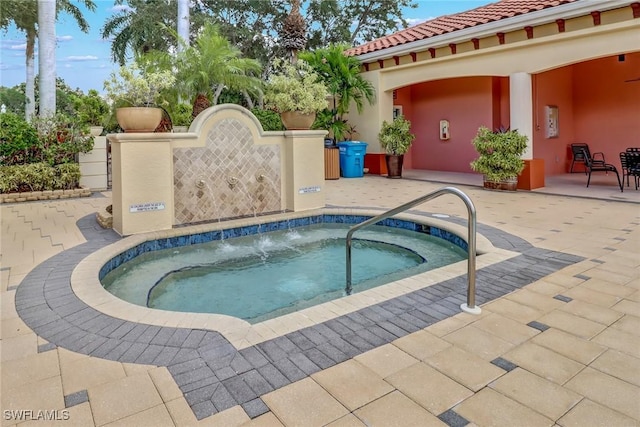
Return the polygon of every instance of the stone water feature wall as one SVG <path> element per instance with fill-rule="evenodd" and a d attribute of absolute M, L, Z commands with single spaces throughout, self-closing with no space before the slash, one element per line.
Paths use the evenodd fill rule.
<path fill-rule="evenodd" d="M 221 120 L 212 126 L 207 134 L 205 147 L 175 148 L 173 156 L 174 170 L 175 224 L 179 225 L 219 219 L 282 211 L 281 166 L 281 151 L 279 145 L 257 145 L 250 124 L 233 117 L 229 117 Z"/>
<path fill-rule="evenodd" d="M 325 130 L 297 130 L 265 133 L 256 117 L 248 110 L 236 105 L 220 105 L 207 109 L 196 118 L 186 133 L 122 133 L 106 135 L 112 146 L 113 172 L 112 198 L 113 202 L 113 229 L 122 236 L 170 229 L 176 226 L 270 213 L 279 213 L 284 210 L 296 212 L 325 207 L 323 154 Z"/>

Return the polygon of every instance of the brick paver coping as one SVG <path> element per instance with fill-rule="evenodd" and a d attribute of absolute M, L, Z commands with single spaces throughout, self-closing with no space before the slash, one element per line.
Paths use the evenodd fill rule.
<path fill-rule="evenodd" d="M 76 222 L 88 242 L 54 256 L 33 269 L 18 286 L 15 303 L 18 314 L 33 331 L 50 343 L 47 347 L 59 346 L 75 352 L 121 362 L 167 366 L 197 418 L 201 419 L 239 404 L 252 419 L 267 412 L 268 408 L 260 397 L 264 394 L 294 382 L 459 313 L 459 305 L 466 301 L 466 279 L 464 275 L 382 302 L 313 326 L 304 328 L 241 350 L 237 349 L 218 332 L 206 330 L 155 326 L 123 320 L 105 314 L 87 305 L 74 294 L 70 284 L 70 277 L 75 266 L 89 254 L 120 239 L 112 230 L 103 230 L 97 225 L 94 215 L 89 215 Z M 486 225 L 478 224 L 478 231 L 490 240 L 494 246 L 516 252 L 520 255 L 478 270 L 476 300 L 478 305 L 491 301 L 583 259 L 569 254 L 537 248 L 522 239 Z M 465 226 L 466 221 L 456 218 L 447 219 Z"/>

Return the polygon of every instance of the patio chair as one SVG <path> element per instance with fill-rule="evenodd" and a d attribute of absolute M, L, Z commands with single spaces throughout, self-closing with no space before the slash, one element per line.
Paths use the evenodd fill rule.
<path fill-rule="evenodd" d="M 603 152 L 596 152 L 592 155 L 589 148 L 588 144 L 582 143 L 572 143 L 571 146 L 572 156 L 572 160 L 570 168 L 570 173 L 573 173 L 573 167 L 576 162 L 584 164 L 585 168 L 585 174 L 587 174 L 587 158 L 595 166 L 605 167 L 605 160 Z"/>
<path fill-rule="evenodd" d="M 584 148 L 582 157 L 583 157 L 585 162 L 586 172 L 588 175 L 587 187 L 589 187 L 592 172 L 613 172 L 616 174 L 618 182 L 621 192 L 623 192 L 623 183 L 621 182 L 619 174 L 617 169 L 614 165 L 602 162 L 595 162 L 587 152 Z"/>
<path fill-rule="evenodd" d="M 620 153 L 620 158 L 623 176 L 622 178 L 623 184 L 626 176 L 627 186 L 629 188 L 629 178 L 630 176 L 634 177 L 635 189 L 637 190 L 640 184 L 640 150 L 627 149 L 627 151 Z"/>

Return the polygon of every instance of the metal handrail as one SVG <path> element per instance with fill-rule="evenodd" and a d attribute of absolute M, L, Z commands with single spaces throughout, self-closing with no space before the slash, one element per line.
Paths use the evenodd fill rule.
<path fill-rule="evenodd" d="M 468 213 L 468 242 L 467 240 L 468 252 L 467 269 L 468 277 L 467 303 L 460 306 L 462 310 L 470 313 L 477 314 L 481 313 L 481 308 L 475 306 L 476 251 L 476 213 L 474 204 L 468 196 L 460 190 L 454 187 L 445 187 L 399 206 L 356 225 L 350 228 L 347 234 L 346 241 L 346 294 L 350 295 L 352 291 L 351 251 L 353 234 L 357 231 L 363 228 L 398 214 L 420 204 L 445 194 L 452 194 L 457 196 L 465 203 Z"/>

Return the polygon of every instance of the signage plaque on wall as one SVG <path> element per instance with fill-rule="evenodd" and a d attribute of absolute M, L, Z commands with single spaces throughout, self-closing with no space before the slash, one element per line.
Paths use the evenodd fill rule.
<path fill-rule="evenodd" d="M 165 202 L 152 202 L 148 203 L 135 204 L 130 205 L 129 212 L 133 213 L 164 210 L 165 208 Z"/>
<path fill-rule="evenodd" d="M 299 188 L 299 194 L 305 194 L 312 193 L 316 193 L 321 191 L 321 187 L 319 186 L 311 186 L 307 187 L 303 187 Z"/>

